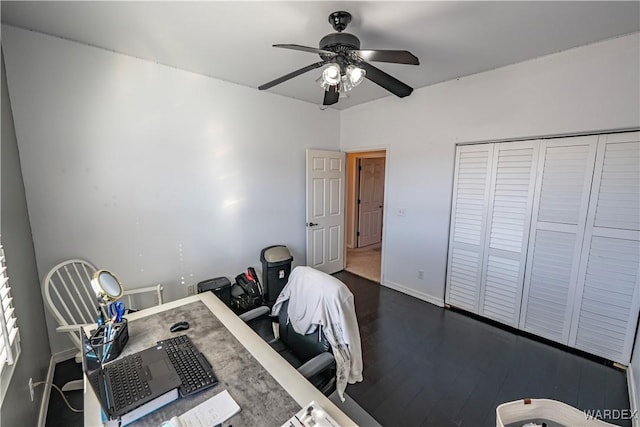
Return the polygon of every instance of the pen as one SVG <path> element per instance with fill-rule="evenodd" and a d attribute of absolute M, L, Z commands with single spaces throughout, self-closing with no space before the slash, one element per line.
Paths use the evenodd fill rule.
<path fill-rule="evenodd" d="M 114 339 L 117 334 L 119 328 L 118 324 L 114 325 L 114 321 L 109 323 L 106 333 L 104 337 L 104 351 L 102 361 L 104 364 L 108 360 L 110 353 L 111 346 Z"/>
<path fill-rule="evenodd" d="M 106 333 L 104 333 L 103 339 L 103 343 L 106 345 L 109 339 L 110 334 L 111 332 L 112 322 L 110 322 L 107 327 L 107 329 Z"/>

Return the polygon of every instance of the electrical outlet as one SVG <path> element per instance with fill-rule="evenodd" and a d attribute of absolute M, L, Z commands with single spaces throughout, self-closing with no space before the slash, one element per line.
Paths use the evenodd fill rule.
<path fill-rule="evenodd" d="M 33 382 L 32 378 L 29 378 L 28 386 L 29 388 L 31 400 L 33 403 L 34 399 L 34 389 Z"/>
<path fill-rule="evenodd" d="M 188 284 L 187 287 L 187 294 L 188 296 L 195 295 L 195 285 L 193 284 Z"/>
<path fill-rule="evenodd" d="M 424 278 L 424 270 L 418 270 L 418 278 L 419 280 L 423 280 Z"/>

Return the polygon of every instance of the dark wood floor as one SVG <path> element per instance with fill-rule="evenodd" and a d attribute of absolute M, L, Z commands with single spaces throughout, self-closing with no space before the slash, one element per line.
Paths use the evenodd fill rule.
<path fill-rule="evenodd" d="M 556 399 L 581 409 L 629 409 L 626 376 L 621 371 L 485 323 L 460 313 L 441 308 L 382 286 L 347 272 L 335 274 L 353 291 L 362 340 L 364 365 L 364 382 L 348 386 L 347 393 L 383 426 L 456 426 L 495 427 L 495 409 L 498 404 L 527 397 Z M 71 414 L 56 391 L 52 390 L 47 421 L 47 427 L 67 427 L 82 426 L 82 414 Z M 61 385 L 68 379 L 80 378 L 80 367 L 71 360 L 57 365 L 54 383 Z M 82 406 L 82 392 L 67 393 L 76 407 Z M 630 420 L 614 420 L 614 425 L 631 426 Z"/>
<path fill-rule="evenodd" d="M 548 398 L 562 401 L 580 409 L 629 409 L 626 375 L 621 371 L 485 323 L 463 314 L 427 303 L 346 272 L 334 275 L 348 285 L 354 295 L 362 342 L 364 365 L 364 382 L 348 386 L 347 393 L 381 424 L 387 426 L 495 426 L 495 407 L 501 403 L 524 398 Z M 614 424 L 630 426 L 632 422 L 614 420 Z"/>
<path fill-rule="evenodd" d="M 83 414 L 71 411 L 64 402 L 59 392 L 52 388 L 51 391 L 45 427 L 79 427 L 83 426 Z M 61 388 L 68 380 L 82 379 L 82 366 L 73 359 L 56 364 L 53 383 Z M 78 390 L 64 393 L 72 407 L 79 409 L 83 409 L 83 390 Z"/>

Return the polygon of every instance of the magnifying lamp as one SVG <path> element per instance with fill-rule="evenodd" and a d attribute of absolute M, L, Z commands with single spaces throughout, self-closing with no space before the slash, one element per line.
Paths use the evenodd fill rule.
<path fill-rule="evenodd" d="M 100 305 L 101 315 L 102 322 L 98 320 L 99 327 L 91 338 L 98 337 L 98 342 L 102 343 L 99 347 L 99 357 L 103 364 L 117 357 L 128 340 L 128 332 L 126 320 L 122 318 L 124 311 L 124 304 L 120 302 L 112 303 L 122 297 L 123 293 L 123 286 L 115 274 L 108 270 L 98 270 L 94 274 L 90 282 Z M 111 317 L 111 322 L 105 321 L 104 316 Z"/>
<path fill-rule="evenodd" d="M 123 296 L 123 287 L 117 276 L 110 271 L 102 269 L 95 272 L 91 281 L 91 285 L 95 293 L 100 304 L 104 305 L 117 300 Z"/>

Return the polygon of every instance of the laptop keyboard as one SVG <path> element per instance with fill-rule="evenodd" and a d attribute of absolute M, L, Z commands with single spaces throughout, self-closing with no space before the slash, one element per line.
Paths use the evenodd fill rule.
<path fill-rule="evenodd" d="M 111 386 L 114 402 L 112 402 L 114 408 L 117 411 L 124 407 L 128 406 L 150 395 L 151 391 L 142 367 L 142 357 L 135 355 L 116 361 L 109 365 L 107 372 Z"/>
<path fill-rule="evenodd" d="M 212 370 L 211 366 L 203 354 L 198 351 L 186 334 L 174 337 L 157 342 L 164 347 L 170 359 L 180 378 L 182 383 L 179 390 L 181 396 L 187 396 L 216 385 L 218 381 Z"/>

